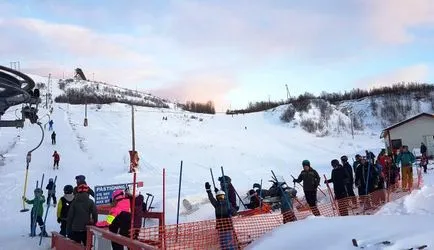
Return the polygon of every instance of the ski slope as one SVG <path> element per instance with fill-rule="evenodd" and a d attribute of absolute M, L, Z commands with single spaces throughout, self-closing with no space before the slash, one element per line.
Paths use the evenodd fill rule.
<path fill-rule="evenodd" d="M 253 183 L 262 181 L 267 188 L 272 170 L 290 180 L 290 174 L 298 175 L 302 168 L 301 161 L 307 158 L 318 172 L 330 176 L 330 161 L 345 154 L 350 158 L 366 149 L 376 152 L 384 145 L 379 138 L 380 131 L 370 130 L 355 135 L 354 139 L 348 134 L 320 137 L 307 133 L 300 128 L 280 123 L 281 109 L 251 114 L 230 116 L 222 114 L 212 115 L 197 114 L 171 109 L 159 109 L 136 107 L 135 112 L 136 149 L 140 156 L 138 180 L 144 182 L 144 187 L 138 190 L 143 193 L 147 192 L 155 195 L 154 207 L 161 212 L 162 204 L 162 169 L 166 167 L 166 224 L 176 223 L 176 211 L 179 173 L 179 164 L 184 161 L 181 197 L 200 204 L 198 211 L 186 216 L 181 206 L 180 223 L 214 218 L 213 207 L 207 201 L 203 182 L 211 181 L 209 169 L 212 168 L 216 177 L 220 174 L 220 166 L 224 166 L 225 174 L 231 176 L 234 185 L 241 196 L 252 187 Z M 41 147 L 33 153 L 29 171 L 29 187 L 26 193 L 28 198 L 32 198 L 35 182 L 45 173 L 44 193 L 47 180 L 57 175 L 57 197 L 61 198 L 63 186 L 67 184 L 75 184 L 75 175 L 84 174 L 87 182 L 90 186 L 132 182 L 132 175 L 128 174 L 129 162 L 128 152 L 131 148 L 131 107 L 123 104 L 101 105 L 88 105 L 89 127 L 83 127 L 84 113 L 84 105 L 55 104 L 52 117 L 57 135 L 57 145 L 51 145 L 50 134 L 47 124 L 45 132 L 45 139 Z M 28 237 L 30 222 L 29 213 L 20 213 L 26 162 L 24 155 L 40 141 L 41 132 L 38 126 L 26 123 L 24 129 L 4 128 L 0 129 L 0 152 L 5 159 L 0 159 L 0 184 L 3 188 L 0 201 L 0 210 L 4 216 L 0 217 L 0 222 L 7 230 L 0 231 L 0 249 L 48 249 L 50 240 L 44 239 L 42 247 L 37 246 L 38 239 Z M 59 226 L 56 221 L 55 209 L 50 208 L 47 221 L 47 231 L 59 231 Z M 58 151 L 61 157 L 59 170 L 52 170 L 52 155 L 54 150 Z M 44 124 L 48 121 L 47 111 L 41 108 L 39 116 Z M 398 204 L 396 208 L 390 207 L 390 213 L 402 213 L 401 208 Z M 9 110 L 3 118 L 14 117 L 14 110 Z M 319 232 L 324 232 L 329 226 L 317 228 Z M 364 217 L 356 217 L 358 224 Z M 54 96 L 61 91 L 54 89 Z M 341 220 L 321 218 L 317 220 Z M 151 221 L 146 225 L 156 225 Z M 305 222 L 296 222 L 303 226 Z"/>

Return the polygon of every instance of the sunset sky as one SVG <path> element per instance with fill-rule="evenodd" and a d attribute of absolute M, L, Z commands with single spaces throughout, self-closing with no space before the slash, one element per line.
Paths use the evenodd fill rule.
<path fill-rule="evenodd" d="M 89 78 L 131 88 L 145 90 L 157 95 L 182 101 L 191 100 L 202 101 L 213 100 L 219 110 L 244 107 L 250 101 L 286 99 L 285 83 L 293 96 L 308 91 L 318 95 L 321 91 L 332 92 L 390 84 L 400 81 L 413 81 L 434 82 L 434 0 L 275 0 L 263 1 L 231 0 L 125 1 L 102 1 L 78 0 L 72 1 L 28 0 L 0 1 L 0 64 L 8 66 L 11 61 L 20 61 L 22 71 L 46 76 L 50 73 L 57 77 L 67 76 L 71 77 L 75 68 L 80 67 Z"/>

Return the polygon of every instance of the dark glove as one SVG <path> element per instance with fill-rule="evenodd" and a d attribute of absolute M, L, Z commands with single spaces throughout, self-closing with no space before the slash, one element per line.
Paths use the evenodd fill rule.
<path fill-rule="evenodd" d="M 324 180 L 324 184 L 327 184 L 327 182 L 328 181 Z"/>
<path fill-rule="evenodd" d="M 206 181 L 205 186 L 205 188 L 207 191 L 210 190 L 211 186 L 208 181 L 207 183 Z"/>
<path fill-rule="evenodd" d="M 220 190 L 217 188 L 214 189 L 215 193 L 216 193 Z"/>
<path fill-rule="evenodd" d="M 61 223 L 61 218 L 57 218 L 57 222 L 60 223 Z"/>
<path fill-rule="evenodd" d="M 235 210 L 238 211 L 239 211 L 240 206 L 239 208 L 239 206 L 235 206 Z"/>

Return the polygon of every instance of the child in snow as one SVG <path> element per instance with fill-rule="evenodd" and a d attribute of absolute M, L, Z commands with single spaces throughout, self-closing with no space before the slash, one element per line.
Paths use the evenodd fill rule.
<path fill-rule="evenodd" d="M 50 120 L 49 123 L 49 131 L 53 130 L 53 122 L 54 124 L 53 120 Z"/>
<path fill-rule="evenodd" d="M 57 222 L 61 224 L 60 226 L 61 230 L 60 229 L 60 234 L 66 237 L 67 236 L 66 231 L 67 218 L 70 205 L 74 198 L 73 189 L 72 185 L 65 185 L 63 191 L 64 189 L 64 196 L 60 198 L 59 203 L 57 209 Z"/>
<path fill-rule="evenodd" d="M 47 207 L 50 203 L 51 199 L 53 199 L 53 206 L 56 207 L 57 201 L 55 194 L 56 184 L 55 186 L 54 182 L 52 178 L 50 178 L 48 183 L 46 187 L 47 191 L 48 191 L 47 202 Z"/>
<path fill-rule="evenodd" d="M 427 172 L 428 159 L 426 155 L 422 155 L 420 162 L 420 165 L 424 170 L 425 175 Z"/>
<path fill-rule="evenodd" d="M 41 231 L 40 235 L 46 237 L 47 235 L 42 217 L 43 213 L 43 204 L 45 201 L 45 197 L 43 196 L 43 192 L 41 188 L 36 188 L 34 191 L 34 199 L 30 200 L 23 196 L 23 200 L 28 204 L 33 204 L 33 206 L 31 210 L 31 231 L 30 236 L 32 237 L 36 236 L 36 223 L 38 223 L 40 227 Z"/>
<path fill-rule="evenodd" d="M 230 250 L 239 249 L 236 235 L 235 234 L 231 216 L 236 215 L 236 210 L 232 206 L 230 202 L 225 199 L 225 192 L 221 190 L 216 192 L 216 197 L 212 196 L 211 188 L 210 184 L 206 181 L 205 186 L 208 197 L 211 203 L 215 209 L 216 223 L 216 228 L 219 234 L 219 240 L 221 249 L 226 249 Z"/>
<path fill-rule="evenodd" d="M 54 158 L 53 169 L 57 169 L 56 168 L 58 169 L 59 166 L 60 156 L 57 152 L 58 151 L 54 151 L 53 155 L 51 156 Z"/>

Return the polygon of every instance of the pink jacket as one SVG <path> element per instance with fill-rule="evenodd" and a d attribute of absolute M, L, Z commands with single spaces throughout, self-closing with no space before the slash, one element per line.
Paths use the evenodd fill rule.
<path fill-rule="evenodd" d="M 99 227 L 107 227 L 112 223 L 116 216 L 120 214 L 123 211 L 127 212 L 131 212 L 130 199 L 126 198 L 124 198 L 122 199 L 116 203 L 116 205 L 110 209 L 109 214 L 108 216 L 107 214 L 107 219 L 104 221 L 100 221 L 96 223 L 96 226 Z"/>

